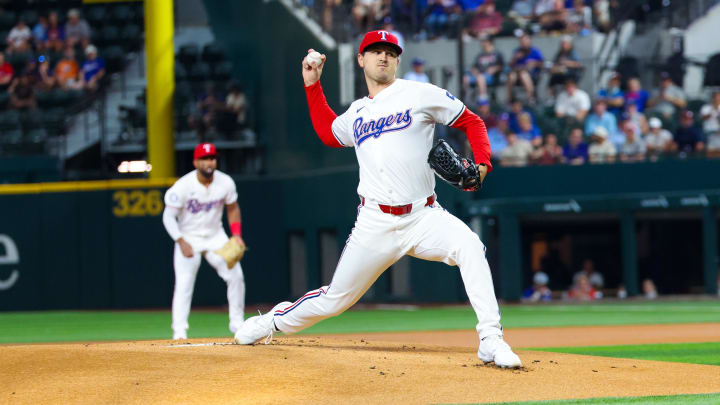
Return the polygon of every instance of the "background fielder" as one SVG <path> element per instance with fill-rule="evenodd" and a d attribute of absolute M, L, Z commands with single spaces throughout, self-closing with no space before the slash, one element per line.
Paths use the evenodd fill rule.
<path fill-rule="evenodd" d="M 216 149 L 212 143 L 202 143 L 195 148 L 193 163 L 196 169 L 179 179 L 165 194 L 165 210 L 163 214 L 163 223 L 170 237 L 175 241 L 174 254 L 175 283 L 172 307 L 172 319 L 173 339 L 186 339 L 194 285 L 202 256 L 214 267 L 218 274 L 227 284 L 227 295 L 230 321 L 229 329 L 234 334 L 243 322 L 245 291 L 244 278 L 239 262 L 229 269 L 224 259 L 213 251 L 223 246 L 229 239 L 222 227 L 223 206 L 225 207 L 232 234 L 242 246 L 240 209 L 237 203 L 236 185 L 228 175 L 217 170 Z"/>

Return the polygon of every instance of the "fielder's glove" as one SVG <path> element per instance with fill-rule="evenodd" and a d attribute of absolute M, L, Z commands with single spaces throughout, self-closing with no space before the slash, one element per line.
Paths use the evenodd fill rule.
<path fill-rule="evenodd" d="M 230 238 L 222 247 L 214 251 L 217 254 L 222 257 L 225 261 L 227 265 L 228 269 L 232 269 L 237 262 L 241 260 L 245 252 L 246 247 L 237 242 L 236 238 Z"/>
<path fill-rule="evenodd" d="M 476 191 L 481 189 L 482 185 L 482 179 L 475 163 L 470 159 L 464 158 L 459 156 L 448 143 L 440 139 L 430 151 L 428 158 L 428 162 L 430 166 L 439 177 L 456 188 L 466 191 Z"/>

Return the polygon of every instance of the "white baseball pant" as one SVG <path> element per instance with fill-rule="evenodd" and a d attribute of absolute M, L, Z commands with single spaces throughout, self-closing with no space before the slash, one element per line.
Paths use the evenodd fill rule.
<path fill-rule="evenodd" d="M 309 292 L 290 306 L 277 308 L 274 314 L 275 328 L 286 333 L 295 333 L 329 317 L 339 315 L 358 301 L 367 290 L 386 269 L 406 254 L 425 260 L 440 261 L 452 266 L 458 266 L 471 304 L 478 319 L 476 328 L 481 339 L 487 336 L 501 334 L 500 315 L 489 266 L 485 256 L 485 247 L 478 237 L 467 225 L 445 210 L 436 202 L 430 206 L 425 206 L 427 199 L 413 203 L 413 210 L 408 214 L 399 216 L 382 212 L 377 203 L 367 200 L 358 209 L 358 217 L 341 256 L 330 285 Z"/>
<path fill-rule="evenodd" d="M 244 321 L 245 284 L 241 266 L 238 262 L 232 269 L 228 269 L 226 262 L 213 251 L 223 246 L 230 239 L 223 231 L 211 237 L 203 238 L 204 237 L 183 236 L 184 240 L 192 246 L 194 255 L 188 258 L 183 255 L 179 245 L 175 243 L 174 254 L 174 261 L 175 283 L 172 307 L 172 328 L 174 332 L 183 334 L 189 328 L 188 321 L 196 277 L 201 261 L 201 256 L 205 257 L 206 261 L 215 269 L 217 273 L 227 284 L 227 296 L 229 307 L 229 329 L 234 334 Z"/>

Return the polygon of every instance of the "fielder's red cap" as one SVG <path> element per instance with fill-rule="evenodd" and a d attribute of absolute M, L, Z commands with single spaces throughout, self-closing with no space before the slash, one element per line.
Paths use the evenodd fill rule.
<path fill-rule="evenodd" d="M 210 143 L 202 143 L 197 145 L 194 151 L 194 159 L 200 159 L 209 156 L 216 156 L 216 148 L 214 144 Z"/>
<path fill-rule="evenodd" d="M 381 43 L 385 43 L 393 47 L 397 50 L 399 56 L 403 51 L 398 42 L 397 37 L 388 31 L 382 30 L 378 30 L 376 31 L 371 31 L 366 33 L 360 45 L 359 49 L 359 53 L 362 54 L 367 47 L 374 44 Z"/>

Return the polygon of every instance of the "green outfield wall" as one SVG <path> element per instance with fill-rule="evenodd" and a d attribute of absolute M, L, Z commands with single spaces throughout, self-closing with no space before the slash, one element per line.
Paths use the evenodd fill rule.
<path fill-rule="evenodd" d="M 162 198 L 171 180 L 133 180 L 74 183 L 50 183 L 0 186 L 0 310 L 72 308 L 128 308 L 169 307 L 173 285 L 172 244 L 161 223 Z M 631 293 L 638 293 L 636 229 L 637 219 L 652 213 L 666 217 L 694 215 L 702 224 L 700 269 L 681 269 L 701 272 L 705 293 L 716 293 L 718 260 L 717 214 L 720 204 L 719 161 L 673 161 L 652 164 L 497 168 L 488 177 L 485 190 L 474 194 L 459 192 L 440 182 L 436 191 L 443 206 L 472 225 L 486 243 L 499 297 L 516 300 L 527 283 L 528 257 L 521 244 L 522 226 L 527 220 L 550 221 L 560 218 L 582 225 L 598 219 L 618 223 L 618 233 L 610 236 L 622 242 L 621 275 Z M 330 249 L 337 255 L 352 228 L 358 203 L 356 166 L 294 175 L 236 178 L 243 219 L 243 235 L 250 249 L 242 263 L 247 285 L 248 303 L 270 302 L 295 298 L 292 283 L 289 235 L 298 233 L 304 237 L 304 268 L 307 273 L 295 290 L 312 290 L 328 280 L 321 273 L 323 258 L 321 234 L 329 232 L 337 239 Z M 403 295 L 396 292 L 395 268 L 381 277 L 365 300 L 383 301 L 457 302 L 466 300 L 460 276 L 454 267 L 411 259 Z M 225 301 L 224 283 L 203 263 L 195 289 L 194 305 L 223 305 Z"/>

